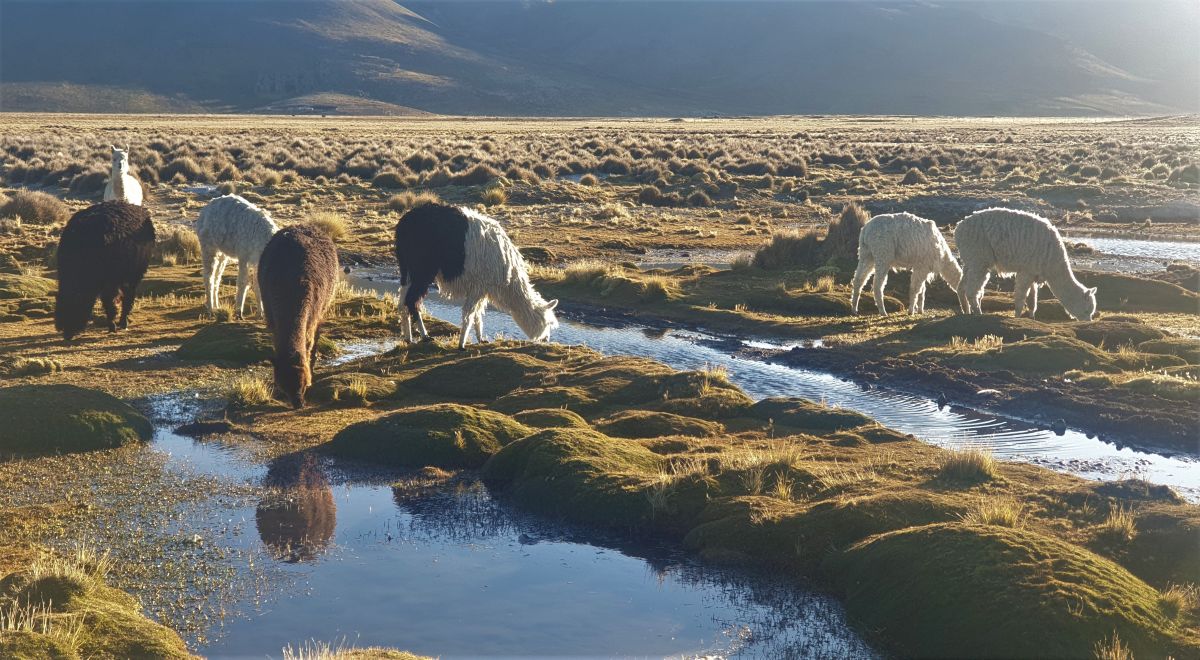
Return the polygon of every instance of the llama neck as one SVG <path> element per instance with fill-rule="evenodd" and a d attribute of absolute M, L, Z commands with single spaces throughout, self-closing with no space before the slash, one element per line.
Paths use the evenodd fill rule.
<path fill-rule="evenodd" d="M 112 168 L 111 180 L 114 197 L 118 200 L 126 200 L 125 192 L 124 169 L 119 161 L 114 160 Z"/>
<path fill-rule="evenodd" d="M 542 297 L 534 290 L 527 277 L 523 273 L 511 279 L 495 290 L 490 298 L 494 305 L 499 309 L 508 313 L 527 336 L 532 337 L 537 336 L 540 326 L 542 313 L 538 306 L 544 304 Z"/>

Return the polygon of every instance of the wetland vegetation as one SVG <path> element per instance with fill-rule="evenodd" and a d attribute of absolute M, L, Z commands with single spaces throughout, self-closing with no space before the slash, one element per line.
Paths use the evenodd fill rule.
<path fill-rule="evenodd" d="M 1099 288 L 1099 319 L 1075 323 L 1050 299 L 1033 319 L 1011 317 L 1011 294 L 991 285 L 984 300 L 985 316 L 956 316 L 954 295 L 941 281 L 930 286 L 925 316 L 900 314 L 906 278 L 895 278 L 891 316 L 878 318 L 869 296 L 851 317 L 848 282 L 855 264 L 838 224 L 846 213 L 910 210 L 947 226 L 981 205 L 1004 204 L 1042 212 L 1068 231 L 1194 237 L 1197 132 L 1183 120 L 1125 122 L 937 120 L 494 121 L 235 118 L 71 117 L 14 115 L 0 137 L 0 555 L 0 655 L 183 657 L 217 625 L 186 614 L 225 592 L 232 551 L 189 526 L 195 506 L 252 500 L 259 488 L 276 489 L 273 473 L 234 485 L 203 477 L 160 477 L 172 488 L 148 493 L 135 476 L 167 474 L 147 445 L 155 434 L 150 399 L 187 392 L 206 403 L 186 420 L 199 435 L 244 447 L 265 466 L 284 457 L 369 462 L 437 485 L 479 475 L 493 496 L 517 509 L 622 536 L 655 539 L 715 565 L 769 567 L 796 590 L 817 587 L 844 603 L 847 618 L 871 646 L 900 655 L 1092 656 L 1127 647 L 1138 657 L 1191 657 L 1199 651 L 1200 509 L 1172 489 L 1137 477 L 1097 482 L 969 449 L 945 450 L 818 399 L 751 397 L 719 368 L 679 370 L 647 358 L 603 354 L 589 347 L 501 340 L 457 350 L 457 327 L 430 318 L 434 341 L 409 345 L 398 339 L 395 301 L 344 284 L 327 319 L 309 406 L 297 412 L 270 397 L 269 339 L 252 304 L 249 321 L 234 321 L 228 308 L 207 315 L 192 220 L 210 196 L 236 190 L 286 224 L 315 217 L 341 233 L 340 259 L 354 271 L 389 264 L 392 228 L 402 212 L 430 199 L 479 206 L 501 221 L 535 268 L 534 284 L 580 318 L 629 319 L 775 341 L 820 340 L 823 348 L 759 349 L 759 357 L 848 376 L 871 387 L 902 387 L 975 407 L 1052 420 L 1134 444 L 1195 456 L 1200 349 L 1196 263 L 1148 273 L 1081 272 L 1080 281 Z M 54 247 L 65 218 L 98 197 L 110 143 L 127 144 L 160 237 L 128 330 L 110 335 L 95 326 L 68 344 L 53 331 Z M 258 525 L 279 526 L 270 511 L 296 506 L 312 537 L 327 538 L 323 485 L 312 502 L 271 499 Z M 139 513 L 124 521 L 96 490 L 70 487 L 84 475 L 113 479 Z M 667 249 L 697 263 L 665 269 L 637 262 Z M 398 650 L 341 650 L 349 657 L 403 657 Z M 268 549 L 278 557 L 305 557 L 291 540 Z M 717 254 L 738 256 L 729 270 L 700 263 Z M 156 565 L 146 555 L 159 544 L 168 558 Z M 117 539 L 117 548 L 86 546 L 96 538 Z M 372 354 L 354 352 L 363 341 L 381 346 Z"/>

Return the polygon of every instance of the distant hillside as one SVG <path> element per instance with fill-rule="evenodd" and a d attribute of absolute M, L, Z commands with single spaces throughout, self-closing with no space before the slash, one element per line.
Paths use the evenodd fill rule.
<path fill-rule="evenodd" d="M 341 114 L 668 115 L 835 113 L 942 114 L 1142 114 L 1200 110 L 1200 53 L 1190 45 L 1200 7 L 1188 1 L 1115 5 L 1122 10 L 1092 10 L 1092 3 L 1036 3 L 1036 14 L 1002 3 L 757 2 L 753 0 L 713 2 L 393 2 L 389 0 L 318 0 L 290 2 L 164 0 L 67 2 L 6 0 L 0 4 L 0 110 L 180 112 L 225 111 L 325 112 Z"/>

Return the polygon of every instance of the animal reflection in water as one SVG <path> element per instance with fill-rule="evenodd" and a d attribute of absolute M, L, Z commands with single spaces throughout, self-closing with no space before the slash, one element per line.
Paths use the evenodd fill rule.
<path fill-rule="evenodd" d="M 270 464 L 264 483 L 269 493 L 256 508 L 256 524 L 260 537 L 269 551 L 276 559 L 290 563 L 309 561 L 322 554 L 331 541 L 336 525 L 336 507 L 331 487 L 320 466 L 312 455 L 284 456 Z"/>

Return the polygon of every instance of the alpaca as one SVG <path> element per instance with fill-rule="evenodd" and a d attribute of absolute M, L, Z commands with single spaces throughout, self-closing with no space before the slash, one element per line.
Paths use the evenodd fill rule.
<path fill-rule="evenodd" d="M 924 313 L 926 284 L 939 274 L 953 290 L 957 290 L 962 278 L 962 272 L 947 243 L 934 222 L 909 213 L 875 215 L 861 229 L 858 244 L 858 266 L 853 280 L 851 303 L 853 313 L 857 314 L 861 291 L 869 277 L 874 273 L 874 295 L 879 315 L 886 316 L 884 292 L 889 272 L 895 268 L 908 268 L 911 272 L 909 299 L 909 314 Z"/>
<path fill-rule="evenodd" d="M 338 277 L 338 259 L 334 243 L 324 231 L 314 226 L 305 224 L 287 227 L 275 233 L 262 251 L 257 274 L 267 328 L 272 334 L 275 351 L 272 359 L 276 390 L 281 392 L 296 409 L 304 406 L 306 390 L 311 384 L 320 324 L 332 300 Z"/>
<path fill-rule="evenodd" d="M 143 202 L 143 193 L 140 185 L 136 178 L 129 174 L 129 167 L 128 154 L 126 150 L 119 149 L 114 146 L 112 150 L 112 166 L 110 180 L 106 185 L 103 197 L 103 201 L 123 201 L 140 206 Z"/>
<path fill-rule="evenodd" d="M 238 317 L 242 318 L 248 290 L 253 286 L 261 314 L 263 305 L 257 279 L 250 277 L 249 268 L 257 267 L 262 250 L 278 228 L 267 212 L 237 195 L 227 195 L 212 200 L 201 211 L 194 227 L 201 244 L 201 257 L 207 293 L 206 306 L 210 313 L 219 308 L 219 289 L 224 270 L 231 259 L 237 259 L 238 265 L 236 312 Z"/>
<path fill-rule="evenodd" d="M 155 239 L 155 230 L 148 211 L 141 207 L 121 201 L 106 201 L 79 211 L 65 224 L 57 249 L 58 289 L 55 308 L 55 328 L 69 341 L 85 329 L 97 299 L 101 299 L 110 333 L 127 327 L 137 288 L 148 267 Z M 121 309 L 119 321 L 116 316 L 118 303 Z"/>
<path fill-rule="evenodd" d="M 1096 289 L 1084 287 L 1074 276 L 1061 238 L 1055 227 L 1046 219 L 1031 213 L 1003 208 L 991 208 L 973 213 L 959 223 L 955 230 L 955 238 L 964 270 L 962 284 L 957 291 L 963 313 L 982 313 L 980 305 L 984 289 L 992 271 L 1003 277 L 1016 275 L 1014 294 L 1016 316 L 1021 317 L 1027 309 L 1031 318 L 1036 312 L 1039 283 L 1046 283 L 1070 315 L 1077 320 L 1091 321 L 1096 311 Z"/>
<path fill-rule="evenodd" d="M 440 292 L 449 300 L 462 300 L 462 321 L 459 349 L 465 348 L 472 327 L 479 342 L 485 342 L 482 324 L 483 315 L 489 301 L 499 309 L 508 313 L 531 340 L 542 341 L 559 325 L 554 313 L 558 300 L 545 301 L 531 285 L 523 257 L 496 220 L 467 209 L 431 203 L 409 211 L 399 221 L 395 230 L 395 251 L 401 274 L 400 313 L 406 339 L 412 341 L 411 319 L 415 318 L 421 337 L 429 337 L 420 314 L 421 303 L 431 283 L 437 281 Z"/>

